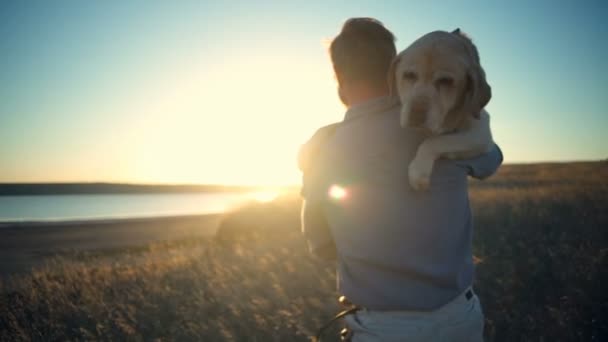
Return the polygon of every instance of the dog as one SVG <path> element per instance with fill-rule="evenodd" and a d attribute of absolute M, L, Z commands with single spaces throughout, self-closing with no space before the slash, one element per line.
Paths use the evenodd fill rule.
<path fill-rule="evenodd" d="M 489 114 L 483 109 L 491 99 L 491 90 L 482 67 L 477 49 L 469 37 L 458 29 L 452 32 L 437 31 L 424 35 L 396 56 L 389 71 L 389 82 L 391 94 L 398 95 L 401 102 L 400 125 L 424 131 L 428 137 L 421 144 L 408 169 L 409 184 L 416 190 L 423 191 L 429 189 L 432 170 L 435 160 L 442 157 L 450 159 L 463 159 L 475 157 L 489 151 L 494 146 L 489 121 Z"/>

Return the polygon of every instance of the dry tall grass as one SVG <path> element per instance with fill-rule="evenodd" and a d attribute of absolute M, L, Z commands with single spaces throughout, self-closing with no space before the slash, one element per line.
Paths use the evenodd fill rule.
<path fill-rule="evenodd" d="M 144 248 L 76 255 L 61 259 L 28 275 L 5 281 L 0 299 L 0 341 L 100 340 L 285 341 L 303 341 L 337 311 L 333 266 L 310 258 L 298 230 L 298 199 L 290 196 L 272 204 L 250 206 L 228 216 L 217 240 L 194 239 L 154 245 Z M 487 317 L 486 334 L 487 341 L 599 341 L 608 339 L 608 297 L 603 286 L 607 284 L 608 228 L 608 163 L 590 163 L 504 166 L 498 175 L 486 182 L 471 182 L 471 195 L 476 225 L 475 252 L 480 259 L 476 285 Z"/>

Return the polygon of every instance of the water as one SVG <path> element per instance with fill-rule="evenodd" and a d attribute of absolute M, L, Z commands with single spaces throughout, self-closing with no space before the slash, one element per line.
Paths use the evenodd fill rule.
<path fill-rule="evenodd" d="M 75 220 L 108 219 L 202 214 L 220 213 L 252 200 L 269 198 L 268 194 L 250 193 L 182 193 L 180 194 L 104 194 L 82 195 L 46 195 L 24 196 L 0 196 L 0 222 L 29 221 L 52 221 Z"/>

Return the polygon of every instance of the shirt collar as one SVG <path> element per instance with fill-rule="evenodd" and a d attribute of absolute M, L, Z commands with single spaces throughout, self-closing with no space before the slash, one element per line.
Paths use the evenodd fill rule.
<path fill-rule="evenodd" d="M 385 112 L 390 109 L 399 105 L 399 101 L 397 97 L 391 96 L 383 96 L 374 98 L 350 107 L 345 114 L 344 121 L 351 120 L 359 117 L 363 115 L 366 115 L 378 113 Z"/>

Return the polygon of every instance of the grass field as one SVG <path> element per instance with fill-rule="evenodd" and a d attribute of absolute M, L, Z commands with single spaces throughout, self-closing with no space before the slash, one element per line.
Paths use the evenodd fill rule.
<path fill-rule="evenodd" d="M 310 258 L 299 232 L 297 195 L 287 195 L 272 203 L 251 205 L 227 216 L 216 239 L 198 237 L 134 248 L 80 253 L 59 258 L 32 273 L 4 280 L 0 285 L 0 341 L 52 340 L 213 341 L 303 341 L 337 311 L 333 265 Z M 608 335 L 608 162 L 520 165 L 504 165 L 496 176 L 485 182 L 470 182 L 475 224 L 474 250 L 479 260 L 476 285 L 486 316 L 486 341 L 607 341 Z"/>

